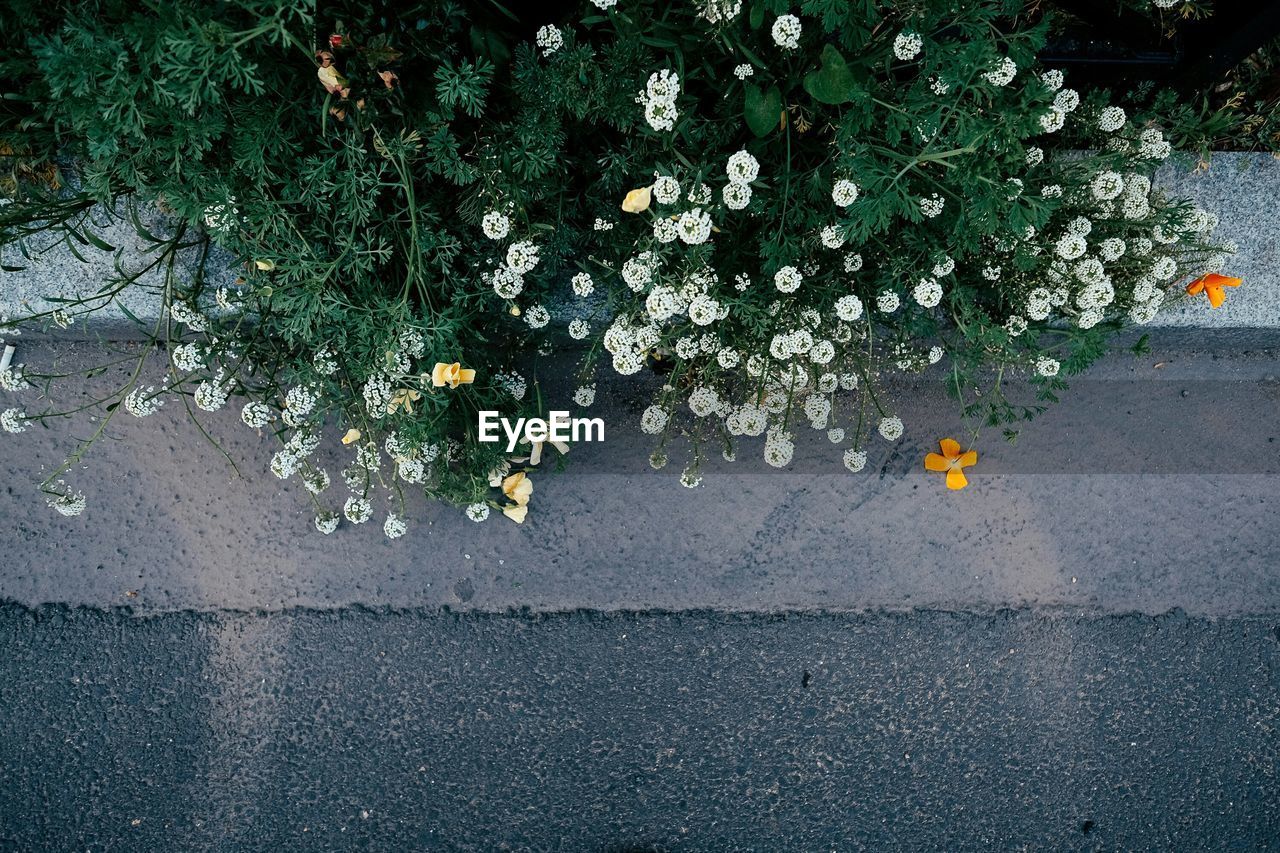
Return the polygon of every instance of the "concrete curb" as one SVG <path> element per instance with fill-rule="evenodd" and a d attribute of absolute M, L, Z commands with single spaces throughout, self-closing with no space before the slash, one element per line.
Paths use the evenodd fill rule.
<path fill-rule="evenodd" d="M 1274 347 L 1280 343 L 1280 216 L 1274 202 L 1280 195 L 1280 160 L 1269 154 L 1218 152 L 1207 171 L 1198 172 L 1185 162 L 1167 162 L 1156 179 L 1172 196 L 1189 198 L 1220 216 L 1219 237 L 1237 242 L 1239 250 L 1228 269 L 1247 283 L 1231 294 L 1226 306 L 1216 311 L 1207 311 L 1200 300 L 1190 300 L 1163 313 L 1158 324 L 1136 332 L 1135 337 L 1146 331 L 1162 346 L 1233 349 Z M 98 292 L 115 272 L 116 255 L 90 246 L 76 248 L 90 263 L 81 263 L 62 242 L 43 237 L 32 241 L 30 260 L 9 246 L 0 255 L 3 264 L 26 267 L 20 272 L 0 273 L 0 319 L 57 307 L 47 300 L 83 297 Z M 142 287 L 131 289 L 118 305 L 106 307 L 66 330 L 51 329 L 50 337 L 77 340 L 137 340 L 144 337 L 128 314 L 153 324 L 160 312 L 163 277 L 154 272 L 142 278 Z M 100 208 L 94 210 L 95 233 L 120 250 L 120 262 L 132 270 L 145 261 L 148 242 L 137 235 L 129 221 Z M 207 270 L 213 286 L 231 283 L 238 273 L 234 257 L 219 251 Z M 165 217 L 157 213 L 145 223 L 159 233 L 172 233 Z M 189 277 L 196 259 L 190 253 L 181 260 Z"/>

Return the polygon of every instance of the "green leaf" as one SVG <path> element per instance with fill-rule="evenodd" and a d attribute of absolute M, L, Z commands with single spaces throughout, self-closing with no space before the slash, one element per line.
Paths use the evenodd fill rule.
<path fill-rule="evenodd" d="M 758 29 L 763 25 L 765 13 L 765 5 L 764 0 L 757 0 L 753 4 L 749 14 L 749 24 L 752 29 Z"/>
<path fill-rule="evenodd" d="M 780 126 L 782 111 L 782 96 L 777 86 L 773 86 L 766 93 L 757 86 L 748 84 L 745 88 L 744 107 L 744 117 L 749 128 L 757 137 L 764 137 Z"/>
<path fill-rule="evenodd" d="M 856 82 L 852 72 L 844 58 L 832 44 L 826 44 L 821 55 L 821 68 L 806 75 L 804 81 L 804 89 L 816 100 L 822 103 L 836 105 L 852 101 Z"/>

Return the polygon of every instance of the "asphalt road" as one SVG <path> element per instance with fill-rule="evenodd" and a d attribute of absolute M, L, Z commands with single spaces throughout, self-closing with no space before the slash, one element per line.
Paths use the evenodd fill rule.
<path fill-rule="evenodd" d="M 679 850 L 1275 849 L 1280 843 L 1280 622 L 1273 618 L 1206 621 L 1182 616 L 1084 617 L 1067 613 L 762 616 L 703 614 L 510 616 L 368 611 L 132 616 L 118 612 L 0 607 L 0 846 L 15 849 L 148 850 L 266 850 L 398 849 L 634 851 Z"/>

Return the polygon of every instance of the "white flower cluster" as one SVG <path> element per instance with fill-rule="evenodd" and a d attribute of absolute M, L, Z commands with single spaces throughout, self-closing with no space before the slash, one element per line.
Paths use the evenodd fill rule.
<path fill-rule="evenodd" d="M 676 99 L 680 93 L 679 78 L 674 72 L 667 68 L 654 73 L 649 77 L 646 88 L 637 97 L 637 103 L 643 105 L 646 120 L 655 131 L 671 131 L 679 114 L 676 105 Z"/>
<path fill-rule="evenodd" d="M 559 29 L 553 25 L 544 25 L 537 30 L 536 37 L 536 43 L 542 50 L 543 56 L 548 56 L 563 47 L 564 43 L 563 35 Z"/>
<path fill-rule="evenodd" d="M 909 31 L 903 31 L 896 36 L 893 47 L 894 54 L 899 60 L 908 61 L 913 59 L 920 54 L 923 46 L 923 41 L 919 34 Z"/>
<path fill-rule="evenodd" d="M 154 386 L 148 386 L 144 388 L 140 386 L 135 386 L 124 399 L 123 405 L 126 411 L 135 417 L 141 418 L 149 416 L 159 410 L 163 404 L 163 398 L 157 394 Z"/>
<path fill-rule="evenodd" d="M 794 49 L 799 46 L 799 40 L 802 28 L 799 18 L 790 14 L 784 14 L 776 19 L 771 30 L 772 38 L 776 44 L 784 49 Z"/>

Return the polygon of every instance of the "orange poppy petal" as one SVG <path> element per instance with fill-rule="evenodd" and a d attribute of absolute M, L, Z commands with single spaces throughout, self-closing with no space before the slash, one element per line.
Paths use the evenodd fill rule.
<path fill-rule="evenodd" d="M 1214 273 L 1204 276 L 1206 283 L 1210 286 L 1223 286 L 1238 287 L 1242 283 L 1242 279 Z"/>
<path fill-rule="evenodd" d="M 950 438 L 944 438 L 939 441 L 940 448 L 943 456 L 952 459 L 956 458 L 960 453 L 960 446 L 958 442 Z"/>
<path fill-rule="evenodd" d="M 953 490 L 959 490 L 965 488 L 968 484 L 967 479 L 961 468 L 958 466 L 948 470 L 946 480 L 947 488 Z"/>
<path fill-rule="evenodd" d="M 978 460 L 978 453 L 974 450 L 969 450 L 960 456 L 958 460 L 958 467 L 962 468 L 972 466 L 976 464 Z"/>
<path fill-rule="evenodd" d="M 1225 293 L 1221 286 L 1210 285 L 1206 287 L 1206 293 L 1212 308 L 1219 308 L 1225 301 Z"/>
<path fill-rule="evenodd" d="M 1189 295 L 1197 295 L 1205 288 L 1205 282 L 1203 278 L 1198 278 L 1187 285 L 1185 292 Z"/>
<path fill-rule="evenodd" d="M 931 452 L 926 454 L 924 461 L 924 465 L 927 470 L 937 472 L 946 471 L 950 466 L 950 460 L 936 453 Z"/>

